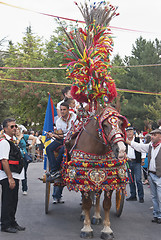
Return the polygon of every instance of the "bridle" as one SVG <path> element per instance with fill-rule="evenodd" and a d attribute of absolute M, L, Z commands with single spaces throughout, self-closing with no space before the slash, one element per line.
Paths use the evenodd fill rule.
<path fill-rule="evenodd" d="M 124 141 L 125 139 L 126 134 L 125 127 L 127 126 L 128 122 L 126 118 L 118 113 L 116 110 L 111 107 L 109 107 L 105 109 L 101 115 L 102 116 L 96 115 L 93 118 L 97 120 L 99 125 L 99 129 L 97 129 L 99 138 L 96 137 L 86 129 L 86 125 L 88 124 L 91 119 L 89 119 L 87 120 L 89 121 L 84 124 L 83 125 L 83 130 L 89 135 L 97 141 L 103 144 L 103 145 L 107 145 L 112 139 L 113 144 L 114 144 L 120 141 Z M 106 119 L 108 122 L 112 127 L 112 128 L 109 134 L 107 136 L 106 134 L 103 127 L 103 123 Z M 122 130 L 119 128 L 119 124 L 118 123 L 120 119 L 123 121 L 123 125 Z"/>
<path fill-rule="evenodd" d="M 114 144 L 120 141 L 124 141 L 126 136 L 126 132 L 125 129 L 127 126 L 128 122 L 126 118 L 118 113 L 116 110 L 110 107 L 109 107 L 105 109 L 101 115 L 102 116 L 96 115 L 91 118 L 87 118 L 89 119 L 85 122 L 82 122 L 82 127 L 80 130 L 78 135 L 77 136 L 74 144 L 70 150 L 70 154 L 71 153 L 77 144 L 79 138 L 83 131 L 84 131 L 98 142 L 102 144 L 107 146 L 108 142 L 111 142 L 112 139 L 113 144 Z M 91 133 L 86 129 L 86 125 L 92 120 L 93 117 L 97 122 L 98 120 L 99 128 L 98 130 L 97 128 L 98 134 L 99 139 Z M 110 125 L 112 125 L 112 128 L 110 132 L 107 136 L 103 128 L 103 122 L 107 119 Z M 120 118 L 123 122 L 122 130 L 119 128 L 118 123 L 118 122 Z M 72 138 L 70 136 L 70 138 L 68 140 Z"/>
<path fill-rule="evenodd" d="M 98 115 L 100 131 L 103 139 L 106 145 L 107 145 L 107 141 L 109 142 L 113 141 L 114 144 L 120 141 L 124 141 L 125 139 L 126 134 L 125 127 L 127 126 L 128 122 L 126 118 L 118 113 L 116 110 L 111 107 L 107 107 L 103 112 L 100 117 Z M 112 127 L 112 128 L 110 132 L 107 136 L 103 128 L 103 123 L 106 119 Z M 122 130 L 120 129 L 119 124 L 118 125 L 120 118 L 123 122 Z"/>

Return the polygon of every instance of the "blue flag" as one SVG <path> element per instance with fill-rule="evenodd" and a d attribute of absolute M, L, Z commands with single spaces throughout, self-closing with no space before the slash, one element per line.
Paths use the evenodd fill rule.
<path fill-rule="evenodd" d="M 54 124 L 56 121 L 58 117 L 56 109 L 51 98 L 50 93 L 49 96 L 46 112 L 44 123 L 42 137 L 42 142 L 43 142 L 45 147 L 44 158 L 44 168 L 46 171 L 47 167 L 47 162 L 46 147 L 51 143 L 51 139 L 47 139 L 46 134 L 47 136 L 47 132 L 52 131 L 53 133 L 54 129 Z"/>

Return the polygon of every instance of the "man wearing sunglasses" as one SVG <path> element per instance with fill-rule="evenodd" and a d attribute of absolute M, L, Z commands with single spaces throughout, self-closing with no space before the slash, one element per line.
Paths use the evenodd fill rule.
<path fill-rule="evenodd" d="M 19 231 L 23 231 L 26 229 L 23 227 L 19 226 L 17 222 L 16 221 L 15 216 L 17 208 L 18 200 L 19 180 L 25 179 L 24 178 L 23 160 L 19 149 L 14 143 L 17 125 L 16 124 L 15 119 L 11 118 L 9 118 L 4 120 L 3 125 L 4 135 L 1 137 L 0 142 L 0 183 L 2 187 L 2 191 L 1 214 L 1 232 L 15 233 Z"/>

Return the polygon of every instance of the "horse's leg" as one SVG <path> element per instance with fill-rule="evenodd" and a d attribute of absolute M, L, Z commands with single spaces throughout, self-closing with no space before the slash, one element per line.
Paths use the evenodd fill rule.
<path fill-rule="evenodd" d="M 104 227 L 102 231 L 101 232 L 101 238 L 104 239 L 112 240 L 114 238 L 112 229 L 110 227 L 110 215 L 111 201 L 112 191 L 108 192 L 108 196 L 106 190 L 104 193 L 104 197 L 103 206 L 105 215 L 104 222 Z"/>
<path fill-rule="evenodd" d="M 95 206 L 96 202 L 96 192 L 95 191 L 91 191 L 90 194 L 92 201 L 92 206 Z"/>
<path fill-rule="evenodd" d="M 102 219 L 100 213 L 100 199 L 101 193 L 100 191 L 99 195 L 96 196 L 96 201 L 94 213 L 93 217 L 91 221 L 93 225 L 99 225 L 102 221 Z"/>
<path fill-rule="evenodd" d="M 92 201 L 90 197 L 90 193 L 86 193 L 84 194 L 83 192 L 82 197 L 82 208 L 85 214 L 84 225 L 82 229 L 81 228 L 81 232 L 80 237 L 83 238 L 92 238 L 93 236 L 93 229 L 91 227 L 90 214 L 90 210 L 92 205 Z M 87 196 L 84 195 L 87 194 Z"/>
<path fill-rule="evenodd" d="M 83 222 L 85 218 L 85 213 L 83 209 L 83 205 L 82 207 L 82 211 L 80 215 L 80 221 Z M 83 203 L 83 192 L 81 192 L 81 201 L 80 205 L 84 204 Z"/>
<path fill-rule="evenodd" d="M 83 222 L 85 218 L 85 213 L 83 209 L 82 210 L 80 217 L 80 221 Z"/>

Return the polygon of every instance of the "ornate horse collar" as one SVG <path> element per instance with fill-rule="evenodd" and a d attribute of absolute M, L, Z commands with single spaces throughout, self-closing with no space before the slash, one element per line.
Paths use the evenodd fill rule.
<path fill-rule="evenodd" d="M 110 107 L 109 107 L 105 109 L 99 118 L 99 126 L 101 130 L 102 136 L 106 144 L 108 140 L 110 142 L 113 137 L 113 142 L 116 143 L 120 141 L 124 141 L 126 134 L 126 133 L 125 129 L 128 123 L 128 120 L 123 116 L 118 113 L 114 108 Z M 102 125 L 103 123 L 106 119 L 107 119 L 109 123 L 112 127 L 111 131 L 108 136 L 105 133 Z M 120 118 L 123 122 L 122 128 L 120 130 L 118 123 L 118 122 Z"/>

